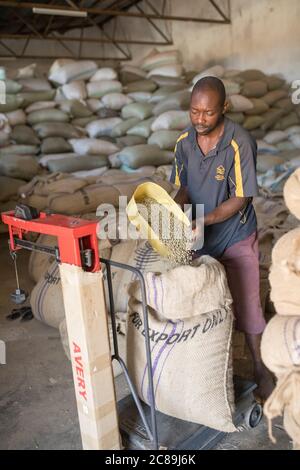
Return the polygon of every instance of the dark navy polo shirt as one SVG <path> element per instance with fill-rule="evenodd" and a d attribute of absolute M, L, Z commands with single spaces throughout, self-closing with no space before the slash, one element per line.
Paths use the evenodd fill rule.
<path fill-rule="evenodd" d="M 256 175 L 256 166 L 257 148 L 255 140 L 244 128 L 225 117 L 224 124 L 224 132 L 216 147 L 206 155 L 203 154 L 197 142 L 196 130 L 191 126 L 182 132 L 177 141 L 175 149 L 175 157 L 170 181 L 179 186 L 187 186 L 190 201 L 195 211 L 195 204 L 204 204 L 204 214 L 209 213 L 225 201 L 232 197 L 253 197 L 258 195 L 258 189 Z M 225 221 L 204 227 L 204 247 L 196 253 L 200 255 L 207 254 L 217 258 L 229 247 L 251 235 L 256 229 L 257 225 L 255 212 L 251 201 L 245 208 Z"/>

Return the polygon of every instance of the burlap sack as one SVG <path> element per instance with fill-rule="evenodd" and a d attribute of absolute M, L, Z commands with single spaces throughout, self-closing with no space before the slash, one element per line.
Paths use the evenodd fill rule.
<path fill-rule="evenodd" d="M 269 435 L 273 442 L 276 442 L 272 435 L 271 427 L 273 418 L 288 413 L 290 419 L 286 430 L 296 442 L 300 442 L 300 424 L 299 420 L 300 412 L 300 356 L 299 352 L 300 336 L 300 315 L 288 317 L 276 315 L 269 322 L 263 334 L 261 346 L 262 359 L 268 368 L 275 373 L 278 379 L 275 389 L 266 402 L 264 408 L 264 413 L 269 421 Z"/>
<path fill-rule="evenodd" d="M 87 118 L 92 116 L 92 112 L 88 107 L 85 101 L 81 101 L 73 99 L 74 100 L 63 100 L 59 102 L 59 106 L 61 110 L 75 118 Z"/>
<path fill-rule="evenodd" d="M 257 128 L 261 126 L 263 124 L 264 120 L 265 119 L 261 116 L 247 116 L 244 121 L 243 123 L 243 127 L 248 130 L 252 130 Z"/>
<path fill-rule="evenodd" d="M 15 143 L 19 144 L 32 145 L 36 145 L 40 143 L 40 141 L 33 129 L 28 126 L 24 125 L 17 125 L 12 129 L 11 138 Z"/>
<path fill-rule="evenodd" d="M 239 72 L 239 77 L 246 81 L 258 80 L 262 80 L 265 79 L 265 74 L 261 71 L 257 69 L 249 69 Z"/>
<path fill-rule="evenodd" d="M 287 96 L 288 95 L 286 90 L 282 89 L 278 89 L 278 90 L 271 91 L 266 94 L 262 99 L 270 106 L 271 106 L 278 101 L 283 98 L 286 98 Z"/>
<path fill-rule="evenodd" d="M 243 87 L 241 92 L 243 96 L 254 98 L 259 98 L 265 95 L 268 91 L 267 84 L 262 80 L 255 80 L 251 81 L 248 81 L 244 83 Z"/>
<path fill-rule="evenodd" d="M 262 99 L 256 98 L 251 98 L 250 102 L 251 101 L 253 105 L 253 108 L 251 109 L 246 110 L 245 113 L 247 115 L 259 115 L 267 111 L 269 108 L 268 104 Z"/>
<path fill-rule="evenodd" d="M 117 79 L 117 71 L 110 67 L 102 67 L 95 71 L 95 72 L 90 79 L 91 82 L 95 81 L 104 80 L 113 80 Z"/>
<path fill-rule="evenodd" d="M 226 113 L 226 117 L 227 117 L 233 121 L 239 124 L 243 124 L 245 117 L 245 115 L 243 113 L 239 112 L 228 112 Z"/>
<path fill-rule="evenodd" d="M 287 180 L 284 187 L 283 192 L 285 203 L 292 214 L 296 216 L 300 220 L 300 169 L 297 169 Z"/>
<path fill-rule="evenodd" d="M 141 91 L 146 92 L 152 92 L 156 90 L 157 86 L 155 82 L 151 80 L 137 80 L 131 82 L 125 86 L 124 90 L 128 95 L 128 93 L 141 92 Z"/>
<path fill-rule="evenodd" d="M 45 272 L 47 272 L 55 260 L 55 257 L 48 254 L 35 251 L 32 251 L 30 255 L 28 267 L 28 271 L 30 279 L 37 283 L 39 282 Z M 37 244 L 53 247 L 58 245 L 57 237 L 41 234 L 38 238 L 36 242 Z"/>
<path fill-rule="evenodd" d="M 228 301 L 230 296 L 226 281 L 226 276 L 218 262 L 213 261 L 207 267 L 208 271 L 213 264 L 218 265 L 218 274 L 213 275 L 213 282 L 205 273 L 205 268 L 181 266 L 162 274 L 150 273 L 146 274 L 149 330 L 152 358 L 152 373 L 154 381 L 155 400 L 157 409 L 166 414 L 185 420 L 202 424 L 226 432 L 232 432 L 236 430 L 232 420 L 234 405 L 233 388 L 232 384 L 231 343 L 233 316 L 227 300 L 223 299 L 223 307 L 209 312 L 211 291 L 217 276 L 217 283 L 224 286 Z M 127 326 L 127 365 L 141 400 L 149 403 L 149 387 L 146 367 L 145 336 L 141 302 L 137 299 L 140 295 L 134 282 L 129 289 L 130 298 Z M 182 303 L 186 297 L 193 300 L 192 305 L 186 309 L 189 304 Z M 187 271 L 193 271 L 193 276 L 186 276 Z M 172 317 L 165 317 L 161 312 L 169 313 Z M 201 288 L 197 284 L 202 277 Z M 178 296 L 180 306 L 175 302 Z M 218 300 L 223 296 L 219 291 Z M 207 294 L 209 303 L 204 300 Z M 197 275 L 198 269 L 203 274 Z"/>
<path fill-rule="evenodd" d="M 155 118 L 152 117 L 148 119 L 141 121 L 132 127 L 128 130 L 127 129 L 127 134 L 130 136 L 139 136 L 147 138 L 149 137 L 152 131 L 151 130 L 152 123 L 153 123 Z"/>
<path fill-rule="evenodd" d="M 34 129 L 37 133 L 40 138 L 55 137 L 62 137 L 67 139 L 76 138 L 80 138 L 81 134 L 78 129 L 75 129 L 75 127 L 68 123 L 63 124 L 56 122 L 45 122 L 34 125 Z"/>
<path fill-rule="evenodd" d="M 151 126 L 151 131 L 168 130 L 182 130 L 186 128 L 190 123 L 189 114 L 187 111 L 169 111 L 164 113 L 163 113 L 155 119 Z"/>
<path fill-rule="evenodd" d="M 55 154 L 72 152 L 72 147 L 64 138 L 60 137 L 47 137 L 49 138 L 45 138 L 42 142 L 41 149 L 41 154 Z"/>
<path fill-rule="evenodd" d="M 55 260 L 44 273 L 32 291 L 30 298 L 30 303 L 34 317 L 44 323 L 55 328 L 59 328 L 59 325 L 64 318 L 64 308 L 58 263 Z"/>
<path fill-rule="evenodd" d="M 270 283 L 272 288 L 271 293 L 271 299 L 275 306 L 277 312 L 282 315 L 299 315 L 300 307 L 300 291 L 299 287 L 300 283 L 300 227 L 287 233 L 277 241 L 272 252 L 272 264 L 269 277 Z"/>
<path fill-rule="evenodd" d="M 148 139 L 148 144 L 154 144 L 158 145 L 160 149 L 167 150 L 174 150 L 176 143 L 177 140 L 180 134 L 180 131 L 176 130 L 160 130 L 152 133 L 152 134 Z"/>
<path fill-rule="evenodd" d="M 35 158 L 31 156 L 23 155 L 5 155 L 0 158 L 0 171 L 3 175 L 19 179 L 30 180 L 39 172 L 40 168 Z"/>
<path fill-rule="evenodd" d="M 140 119 L 140 120 L 144 120 L 148 118 L 152 115 L 153 105 L 149 103 L 143 103 L 139 102 L 141 103 L 132 103 L 127 105 L 122 108 L 121 115 L 123 119 L 126 119 L 134 117 Z"/>
<path fill-rule="evenodd" d="M 72 194 L 56 193 L 48 196 L 48 207 L 56 212 L 69 215 L 76 214 L 85 214 L 96 210 L 99 205 L 105 203 L 114 205 L 116 208 L 119 203 L 119 196 L 120 194 L 115 187 L 103 184 L 93 184 L 80 189 Z"/>
<path fill-rule="evenodd" d="M 111 137 L 115 138 L 116 137 L 120 137 L 124 135 L 126 135 L 127 131 L 137 124 L 138 124 L 139 120 L 138 118 L 134 117 L 133 117 L 125 120 L 118 124 L 112 129 L 111 133 Z"/>
<path fill-rule="evenodd" d="M 167 111 L 176 110 L 188 110 L 190 104 L 191 92 L 186 90 L 185 90 L 170 94 L 169 96 L 162 100 L 154 106 L 153 111 L 153 115 L 158 116 Z"/>
<path fill-rule="evenodd" d="M 68 114 L 63 112 L 63 111 L 56 109 L 49 109 L 45 110 L 41 110 L 32 112 L 27 115 L 27 122 L 31 125 L 33 125 L 44 122 L 68 122 L 70 118 Z"/>
<path fill-rule="evenodd" d="M 0 176 L 0 202 L 3 202 L 8 200 L 12 198 L 12 196 L 17 195 L 18 193 L 19 188 L 23 186 L 25 183 L 25 181 L 20 179 L 11 178 L 4 176 Z"/>

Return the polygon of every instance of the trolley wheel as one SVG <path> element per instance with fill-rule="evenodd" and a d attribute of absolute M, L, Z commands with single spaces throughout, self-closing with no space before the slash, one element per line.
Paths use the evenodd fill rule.
<path fill-rule="evenodd" d="M 249 407 L 249 409 L 245 415 L 244 422 L 248 429 L 251 429 L 256 427 L 260 422 L 263 414 L 263 410 L 262 406 L 258 403 L 254 403 L 250 409 Z"/>

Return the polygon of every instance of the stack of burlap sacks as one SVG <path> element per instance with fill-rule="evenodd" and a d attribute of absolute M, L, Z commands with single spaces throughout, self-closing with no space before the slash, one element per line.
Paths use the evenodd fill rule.
<path fill-rule="evenodd" d="M 159 52 L 154 50 L 136 66 L 123 65 L 118 68 L 100 67 L 93 61 L 56 60 L 51 67 L 47 78 L 39 76 L 39 71 L 33 66 L 19 70 L 18 75 L 6 80 L 6 104 L 0 106 L 0 164 L 1 186 L 0 203 L 4 203 L 3 210 L 12 205 L 8 202 L 19 197 L 17 186 L 38 174 L 53 173 L 67 173 L 78 178 L 95 178 L 111 167 L 133 172 L 145 166 L 159 167 L 163 164 L 162 176 L 169 177 L 175 142 L 184 128 L 189 125 L 188 109 L 192 84 L 199 78 L 206 75 L 216 75 L 224 81 L 229 101 L 229 116 L 250 131 L 258 140 L 259 155 L 258 170 L 262 172 L 294 158 L 300 145 L 299 107 L 292 103 L 289 86 L 281 77 L 269 76 L 258 70 L 226 70 L 220 64 L 200 73 L 184 71 L 180 54 L 176 51 Z M 75 198 L 81 198 L 76 180 L 74 187 Z M 45 200 L 40 200 L 39 208 L 44 208 Z M 13 195 L 10 186 L 15 188 Z"/>
<path fill-rule="evenodd" d="M 272 263 L 269 277 L 271 286 L 271 299 L 274 303 L 277 314 L 271 320 L 264 331 L 261 348 L 263 360 L 268 368 L 275 374 L 278 380 L 274 391 L 265 404 L 264 412 L 269 420 L 269 427 L 270 437 L 274 440 L 271 430 L 271 420 L 277 416 L 284 415 L 284 427 L 293 440 L 295 449 L 300 449 L 300 403 L 299 399 L 300 393 L 300 228 L 299 224 L 300 214 L 300 168 L 289 177 L 284 187 L 284 197 L 287 207 L 298 220 L 298 227 L 288 232 L 277 241 L 272 252 Z"/>

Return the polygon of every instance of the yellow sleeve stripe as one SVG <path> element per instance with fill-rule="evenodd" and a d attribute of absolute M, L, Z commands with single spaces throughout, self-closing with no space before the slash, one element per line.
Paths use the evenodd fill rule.
<path fill-rule="evenodd" d="M 181 134 L 178 138 L 176 142 L 175 148 L 174 151 L 175 153 L 177 149 L 177 143 L 179 142 L 188 136 L 188 132 L 184 132 L 186 133 Z"/>
<path fill-rule="evenodd" d="M 181 186 L 180 181 L 178 169 L 178 163 L 177 165 L 176 155 L 175 158 L 175 172 L 176 170 L 175 177 L 175 182 L 174 184 L 179 187 Z"/>
<path fill-rule="evenodd" d="M 239 147 L 236 141 L 232 139 L 231 144 L 235 152 L 234 161 L 235 179 L 236 185 L 236 189 L 235 194 L 236 192 L 236 197 L 244 197 L 243 183 L 242 178 L 241 167 L 240 156 Z"/>
<path fill-rule="evenodd" d="M 175 172 L 176 170 L 175 177 L 175 185 L 180 187 L 180 174 L 178 168 L 177 160 L 176 159 L 176 154 L 175 156 Z M 177 140 L 176 143 L 174 151 L 176 153 L 177 147 L 177 143 L 188 136 L 188 132 L 184 132 L 186 133 L 181 134 Z M 181 173 L 182 169 L 182 167 L 180 171 Z"/>

